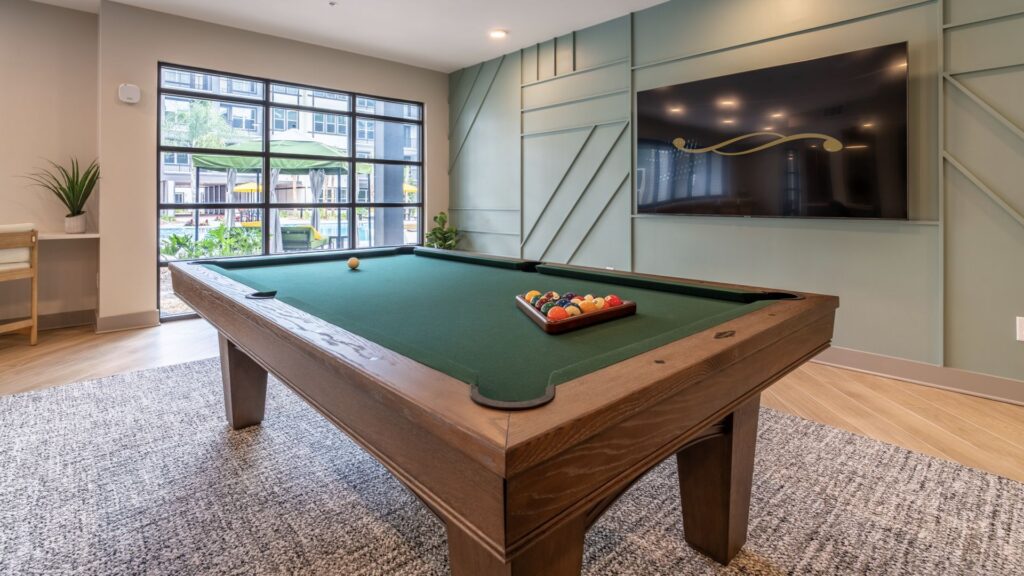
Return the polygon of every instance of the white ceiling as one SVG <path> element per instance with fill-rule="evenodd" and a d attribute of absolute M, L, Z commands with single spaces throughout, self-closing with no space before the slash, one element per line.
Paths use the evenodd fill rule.
<path fill-rule="evenodd" d="M 336 0 L 333 8 L 327 0 L 118 0 L 122 3 L 157 11 L 373 56 L 441 71 L 448 72 L 551 38 L 661 3 L 666 0 Z M 36 0 L 41 2 L 98 13 L 100 0 Z M 510 35 L 503 40 L 489 39 L 487 32 L 496 28 L 508 30 Z"/>

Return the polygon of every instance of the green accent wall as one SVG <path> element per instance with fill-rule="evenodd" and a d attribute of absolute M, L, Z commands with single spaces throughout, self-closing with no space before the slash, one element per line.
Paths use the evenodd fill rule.
<path fill-rule="evenodd" d="M 551 261 L 836 294 L 841 298 L 834 343 L 856 350 L 1024 380 L 1024 345 L 1014 339 L 1014 319 L 1024 313 L 1024 118 L 1024 0 L 816 0 L 674 0 L 634 14 L 565 35 L 451 74 L 451 209 L 455 222 L 467 230 L 461 248 Z M 910 49 L 910 221 L 840 221 L 637 215 L 634 208 L 633 104 L 636 91 L 846 52 L 903 40 Z"/>

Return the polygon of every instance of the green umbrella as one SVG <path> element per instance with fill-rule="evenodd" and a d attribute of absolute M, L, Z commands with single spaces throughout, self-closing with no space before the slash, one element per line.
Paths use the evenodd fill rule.
<path fill-rule="evenodd" d="M 193 166 L 204 169 L 225 171 L 232 169 L 242 172 L 249 172 L 262 169 L 262 158 L 249 156 L 229 156 L 233 151 L 262 152 L 262 145 L 261 141 L 251 141 L 225 147 L 224 154 L 197 154 L 192 157 Z M 347 174 L 347 162 L 338 160 L 287 158 L 271 158 L 270 165 L 272 169 L 276 169 L 285 174 L 304 174 L 311 170 L 322 169 L 341 169 L 341 174 Z M 273 140 L 271 144 L 271 153 L 313 156 L 344 156 L 343 150 L 326 144 L 309 140 Z"/>
<path fill-rule="evenodd" d="M 193 167 L 228 172 L 229 181 L 229 195 L 234 191 L 233 176 L 234 172 L 249 172 L 262 170 L 264 160 L 260 157 L 248 156 L 230 156 L 233 151 L 263 152 L 262 141 L 248 141 L 225 147 L 223 154 L 198 154 L 192 156 Z M 347 162 L 338 160 L 273 157 L 270 159 L 271 175 L 271 195 L 275 192 L 276 174 L 309 174 L 313 182 L 313 170 L 339 170 L 340 174 L 348 175 Z M 295 155 L 339 157 L 345 155 L 341 149 L 320 142 L 309 140 L 273 140 L 270 144 L 270 153 Z M 272 215 L 272 233 L 276 244 L 280 243 L 280 222 Z M 314 209 L 311 224 L 315 229 L 319 223 L 318 212 Z M 233 219 L 232 210 L 228 210 L 227 217 L 229 227 Z M 319 195 L 319 191 L 315 189 L 314 194 Z M 277 251 L 281 250 L 278 244 Z"/>

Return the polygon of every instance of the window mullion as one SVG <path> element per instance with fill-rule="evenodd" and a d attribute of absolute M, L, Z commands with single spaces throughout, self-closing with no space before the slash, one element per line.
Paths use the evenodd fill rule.
<path fill-rule="evenodd" d="M 334 235 L 339 235 L 343 211 L 348 222 L 347 247 L 358 247 L 358 210 L 373 211 L 376 218 L 385 219 L 383 211 L 401 207 L 418 209 L 416 242 L 422 243 L 424 218 L 423 105 L 419 103 L 306 86 L 173 65 L 160 62 L 157 97 L 161 107 L 157 119 L 157 189 L 158 219 L 164 211 L 189 211 L 193 217 L 192 236 L 196 239 L 202 230 L 200 212 L 206 211 L 212 225 L 217 226 L 217 214 L 240 210 L 258 216 L 262 223 L 262 255 L 271 254 L 271 215 L 277 210 L 321 209 L 336 210 Z M 334 135 L 325 142 L 330 144 L 347 142 L 347 157 L 280 154 L 293 162 L 330 160 L 344 163 L 348 168 L 348 175 L 330 174 L 338 193 L 343 182 L 347 181 L 348 197 L 344 203 L 337 196 L 314 198 L 312 203 L 271 203 L 272 157 L 271 144 L 274 133 L 297 130 Z M 194 167 L 191 158 L 196 155 L 249 158 L 262 168 L 255 181 L 262 193 L 262 201 L 251 203 L 239 202 L 223 177 Z M 378 197 L 372 202 L 358 203 L 359 177 L 357 167 L 359 163 L 380 167 L 386 165 L 411 166 L 400 176 L 371 173 L 384 179 L 373 178 L 369 185 L 392 188 L 412 183 L 410 171 L 416 170 L 417 202 L 380 202 Z M 195 147 L 191 144 L 206 141 L 191 135 L 181 139 L 180 114 L 192 114 L 198 102 L 210 102 L 217 118 L 223 118 L 232 132 L 223 138 L 229 146 L 206 148 Z M 387 148 L 366 155 L 394 156 L 393 159 L 360 158 L 357 146 L 361 135 L 374 142 L 380 126 L 386 126 Z M 257 134 L 262 144 L 259 151 L 231 150 L 240 130 L 246 131 L 252 141 Z M 389 215 L 387 234 L 400 244 L 405 242 L 405 212 L 396 222 Z M 175 192 L 184 189 L 183 174 L 196 181 L 185 197 L 194 196 L 194 202 L 177 204 Z M 378 122 L 407 124 L 404 141 L 392 147 L 393 125 Z M 401 148 L 409 149 L 411 143 L 418 146 L 417 161 L 405 160 Z M 280 96 L 273 88 L 294 91 L 295 98 L 284 96 L 285 102 L 274 102 Z M 160 236 L 164 228 L 158 227 L 158 254 L 163 245 Z M 246 166 L 242 163 L 229 161 L 222 166 Z M 175 136 L 167 143 L 188 145 L 164 145 L 163 137 Z M 259 106 L 263 106 L 262 119 L 256 113 Z M 314 117 L 311 126 L 303 116 Z M 169 190 L 169 198 L 162 197 L 164 189 Z M 187 172 L 178 173 L 179 166 L 186 167 Z M 254 124 L 260 121 L 263 127 L 257 130 Z M 308 197 L 310 183 L 304 185 Z M 406 200 L 403 192 L 396 200 Z M 251 163 L 245 170 L 256 169 Z M 210 170 L 224 172 L 223 167 Z M 251 184 L 251 175 L 244 182 Z"/>

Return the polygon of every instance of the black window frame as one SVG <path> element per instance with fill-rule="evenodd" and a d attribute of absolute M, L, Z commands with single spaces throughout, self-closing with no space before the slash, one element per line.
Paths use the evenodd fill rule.
<path fill-rule="evenodd" d="M 270 216 L 272 210 L 329 208 L 348 212 L 348 248 L 317 249 L 316 252 L 338 252 L 356 248 L 358 244 L 358 226 L 357 213 L 358 209 L 391 208 L 417 209 L 417 237 L 414 245 L 422 245 L 424 238 L 424 212 L 426 192 L 424 134 L 425 104 L 421 102 L 251 76 L 159 61 L 157 65 L 157 103 L 162 102 L 164 96 L 213 100 L 236 106 L 252 107 L 256 109 L 255 121 L 260 129 L 263 150 L 253 152 L 225 149 L 164 145 L 162 132 L 163 118 L 162 108 L 155 113 L 157 128 L 156 178 L 157 220 L 167 210 L 226 210 L 230 209 L 253 210 L 261 213 L 262 250 L 260 254 L 222 257 L 217 259 L 274 255 L 270 251 Z M 335 160 L 348 164 L 348 202 L 271 203 L 269 189 L 265 189 L 260 202 L 241 203 L 161 202 L 162 161 L 164 154 L 172 153 L 259 157 L 262 161 L 262 173 L 264 181 L 271 175 L 271 158 L 303 158 L 307 157 L 272 151 L 273 109 L 290 111 L 329 114 L 347 119 L 348 156 L 310 158 Z M 360 120 L 393 122 L 418 125 L 418 160 L 360 158 L 356 152 L 356 124 Z M 417 202 L 358 202 L 356 191 L 357 164 L 413 166 L 417 169 Z M 165 69 L 188 72 L 208 78 L 212 75 L 226 77 L 230 83 L 237 80 L 253 82 L 254 93 L 258 84 L 263 85 L 262 98 L 207 93 L 200 88 L 165 87 L 162 74 Z M 297 90 L 310 90 L 319 97 L 332 94 L 348 97 L 351 104 L 348 111 L 317 107 L 315 97 L 311 106 L 273 101 L 273 85 L 293 87 Z M 357 111 L 356 101 L 362 98 L 420 107 L 420 118 L 409 118 L 406 114 L 390 116 Z M 170 263 L 161 258 L 160 227 L 158 223 L 156 234 L 157 286 L 157 308 L 160 306 L 160 271 Z M 180 315 L 189 318 L 195 314 Z"/>

